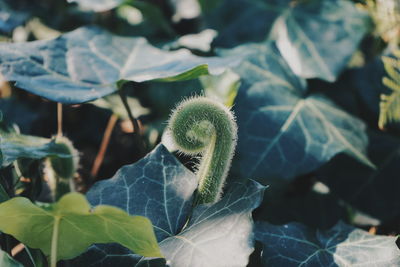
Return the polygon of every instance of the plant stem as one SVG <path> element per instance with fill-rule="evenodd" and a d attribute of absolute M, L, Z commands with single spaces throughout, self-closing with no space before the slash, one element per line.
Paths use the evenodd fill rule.
<path fill-rule="evenodd" d="M 104 158 L 106 152 L 108 147 L 112 132 L 118 119 L 117 115 L 113 114 L 110 117 L 105 130 L 99 150 L 95 159 L 91 170 L 91 175 L 94 179 L 97 175 Z"/>
<path fill-rule="evenodd" d="M 31 253 L 29 248 L 25 246 L 24 247 L 24 248 L 33 265 L 33 267 L 36 267 L 37 266 L 35 261 L 32 255 L 32 253 Z"/>
<path fill-rule="evenodd" d="M 57 138 L 59 138 L 63 136 L 62 123 L 62 103 L 58 102 L 57 105 Z"/>
<path fill-rule="evenodd" d="M 145 147 L 142 138 L 141 139 L 140 129 L 139 125 L 137 121 L 134 117 L 128 104 L 126 95 L 121 87 L 118 91 L 123 104 L 127 112 L 129 118 L 133 126 L 134 132 L 132 133 L 134 138 L 135 144 L 138 150 L 139 157 L 142 158 L 145 154 Z"/>
<path fill-rule="evenodd" d="M 52 235 L 51 248 L 51 257 L 50 264 L 51 262 L 51 267 L 56 267 L 57 263 L 57 257 L 58 241 L 59 229 L 60 217 L 56 216 L 54 222 L 54 226 Z"/>

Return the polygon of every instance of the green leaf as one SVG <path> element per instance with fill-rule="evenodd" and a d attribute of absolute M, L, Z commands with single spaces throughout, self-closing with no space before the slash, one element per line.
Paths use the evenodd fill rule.
<path fill-rule="evenodd" d="M 313 171 L 339 153 L 344 152 L 354 157 L 368 166 L 375 168 L 364 152 L 368 142 L 364 123 L 334 105 L 329 99 L 317 94 L 305 95 L 304 81 L 294 76 L 279 54 L 275 45 L 270 43 L 262 45 L 246 45 L 237 48 L 229 53 L 247 53 L 253 51 L 241 65 L 235 71 L 242 77 L 240 89 L 236 98 L 235 109 L 239 131 L 237 158 L 241 175 L 245 177 L 258 178 L 270 178 L 277 177 L 290 178 Z"/>
<path fill-rule="evenodd" d="M 5 252 L 1 250 L 0 251 L 0 266 L 3 267 L 22 267 L 24 266 L 20 263 L 16 261 L 9 255 Z"/>
<path fill-rule="evenodd" d="M 197 178 L 161 145 L 145 158 L 135 164 L 123 167 L 113 179 L 96 183 L 88 193 L 88 198 L 92 205 L 105 204 L 115 205 L 129 212 L 147 216 L 153 222 L 160 247 L 168 262 L 169 266 L 214 266 L 224 260 L 227 266 L 245 266 L 253 249 L 253 245 L 251 211 L 259 205 L 263 195 L 264 187 L 253 181 L 233 184 L 222 200 L 212 205 L 202 205 L 195 207 L 188 223 L 192 203 L 193 193 L 197 185 Z M 143 264 L 152 260 L 135 255 L 127 249 L 114 245 L 96 245 L 72 262 L 74 266 L 95 266 L 104 265 L 115 266 Z"/>
<path fill-rule="evenodd" d="M 156 241 L 151 223 L 146 217 L 136 216 L 131 217 L 123 211 L 117 208 L 103 205 L 97 207 L 91 211 L 89 204 L 83 195 L 76 193 L 71 193 L 62 197 L 59 202 L 51 205 L 47 208 L 41 208 L 32 204 L 27 198 L 17 197 L 0 204 L 0 231 L 11 235 L 28 246 L 41 249 L 45 255 L 54 257 L 58 260 L 76 257 L 87 249 L 92 243 L 105 243 L 118 242 L 139 254 L 151 257 L 162 257 Z"/>
<path fill-rule="evenodd" d="M 205 96 L 216 100 L 219 102 L 224 103 L 224 105 L 231 107 L 237 94 L 240 84 L 240 77 L 235 73 L 230 70 L 226 70 L 223 74 L 216 76 L 203 76 L 199 78 L 200 81 L 204 89 Z"/>
<path fill-rule="evenodd" d="M 202 95 L 202 85 L 198 79 L 191 80 L 169 83 L 147 83 L 147 87 L 144 93 L 147 101 L 149 102 L 153 114 L 156 114 L 165 121 L 168 117 L 171 111 L 182 99 L 190 97 L 194 95 Z"/>
<path fill-rule="evenodd" d="M 5 167 L 9 165 L 14 161 L 20 158 L 39 159 L 49 157 L 54 157 L 67 158 L 72 156 L 66 153 L 62 146 L 58 145 L 55 141 L 51 139 L 19 134 L 14 132 L 6 132 L 0 129 L 0 151 L 2 156 L 0 159 L 0 166 Z"/>
<path fill-rule="evenodd" d="M 7 81 L 16 81 L 16 85 L 30 92 L 54 101 L 66 103 L 80 103 L 97 99 L 116 91 L 117 89 L 116 83 L 121 80 L 140 82 L 155 80 L 160 81 L 175 81 L 192 79 L 204 74 L 216 75 L 221 73 L 228 67 L 238 64 L 240 57 L 225 58 L 209 57 L 200 57 L 193 55 L 187 50 L 183 49 L 175 51 L 164 51 L 152 46 L 143 38 L 132 38 L 117 36 L 96 27 L 83 27 L 49 41 L 36 41 L 27 43 L 9 44 L 0 44 L 0 71 Z"/>
<path fill-rule="evenodd" d="M 253 223 L 251 217 L 251 212 L 258 207 L 262 199 L 265 187 L 251 180 L 244 183 L 234 183 L 229 191 L 225 194 L 224 198 L 215 204 L 211 205 L 201 205 L 195 208 L 188 225 L 177 235 L 166 239 L 160 242 L 160 247 L 171 267 L 190 266 L 194 267 L 209 266 L 247 266 L 250 254 L 254 251 L 253 228 Z"/>
<path fill-rule="evenodd" d="M 97 244 L 92 246 L 91 246 L 89 250 L 78 257 L 70 261 L 72 266 L 81 267 L 93 267 L 102 266 L 106 267 L 119 266 L 146 267 L 166 267 L 166 259 L 162 258 L 147 258 L 133 253 L 128 249 L 118 244 Z"/>
<path fill-rule="evenodd" d="M 161 37 L 167 38 L 176 37 L 176 34 L 173 29 L 169 19 L 164 12 L 161 5 L 157 4 L 157 2 L 145 1 L 128 1 L 118 7 L 116 10 L 117 16 L 124 20 L 130 25 L 131 30 L 128 30 L 136 36 L 142 36 L 150 38 L 153 40 L 157 40 Z"/>
<path fill-rule="evenodd" d="M 87 193 L 87 198 L 91 205 L 95 206 L 103 204 L 111 205 L 125 210 L 128 214 L 145 216 L 151 220 L 154 226 L 156 236 L 159 241 L 178 233 L 185 223 L 191 209 L 193 197 L 193 193 L 197 186 L 197 180 L 194 174 L 184 167 L 174 156 L 169 153 L 163 145 L 159 145 L 149 154 L 145 158 L 134 164 L 128 165 L 123 167 L 115 174 L 113 178 L 96 183 Z"/>
<path fill-rule="evenodd" d="M 285 267 L 298 266 L 355 266 L 376 267 L 399 266 L 400 262 L 400 252 L 396 244 L 397 237 L 382 236 L 369 234 L 365 231 L 353 227 L 340 222 L 330 229 L 326 231 L 313 230 L 299 223 L 291 223 L 280 226 L 270 224 L 263 222 L 256 222 L 256 227 L 255 234 L 258 241 L 262 242 L 263 246 L 262 258 L 263 266 Z"/>
<path fill-rule="evenodd" d="M 273 23 L 278 16 L 288 8 L 290 0 L 226 0 L 217 2 L 216 0 L 211 0 L 213 7 L 211 10 L 207 10 L 204 14 L 206 27 L 214 29 L 218 31 L 218 35 L 215 41 L 215 46 L 229 47 L 233 47 L 246 42 L 259 42 L 266 39 Z M 211 5 L 207 1 L 202 1 L 203 8 L 208 5 Z"/>
<path fill-rule="evenodd" d="M 295 74 L 305 78 L 318 78 L 333 82 L 343 70 L 352 55 L 356 50 L 361 40 L 370 28 L 371 23 L 367 12 L 357 9 L 352 1 L 342 0 L 322 0 L 320 1 L 303 1 L 284 12 L 276 21 L 271 31 L 271 37 L 275 40 L 280 51 L 287 62 Z"/>
<path fill-rule="evenodd" d="M 222 0 L 198 0 L 199 3 L 204 14 L 205 13 L 208 11 L 210 11 L 215 8 L 220 4 Z"/>

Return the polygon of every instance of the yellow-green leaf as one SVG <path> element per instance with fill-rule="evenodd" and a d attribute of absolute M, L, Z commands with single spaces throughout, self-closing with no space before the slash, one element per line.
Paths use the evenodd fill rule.
<path fill-rule="evenodd" d="M 0 204 L 0 231 L 11 235 L 29 247 L 41 249 L 47 257 L 51 255 L 52 261 L 57 260 L 73 258 L 84 252 L 92 243 L 118 243 L 141 255 L 151 257 L 162 257 L 154 233 L 150 220 L 141 216 L 130 216 L 124 211 L 114 207 L 101 205 L 90 211 L 90 206 L 83 194 L 75 193 L 70 193 L 61 198 L 59 202 L 44 208 L 36 206 L 26 198 L 20 197 L 14 198 Z"/>

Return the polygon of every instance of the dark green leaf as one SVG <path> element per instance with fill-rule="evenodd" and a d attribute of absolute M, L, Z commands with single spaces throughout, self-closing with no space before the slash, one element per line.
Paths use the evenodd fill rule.
<path fill-rule="evenodd" d="M 340 152 L 346 152 L 370 167 L 375 167 L 364 153 L 369 140 L 364 132 L 365 126 L 361 121 L 341 110 L 326 98 L 320 95 L 304 95 L 305 86 L 290 70 L 273 44 L 265 44 L 263 45 L 248 45 L 237 48 L 232 53 L 249 53 L 246 51 L 254 51 L 236 70 L 242 79 L 235 106 L 239 131 L 237 158 L 241 174 L 245 177 L 256 178 L 281 177 L 288 178 L 307 173 L 316 169 Z"/>
<path fill-rule="evenodd" d="M 22 267 L 24 266 L 20 263 L 16 261 L 9 255 L 5 252 L 1 250 L 0 251 L 0 266 L 3 267 Z"/>
<path fill-rule="evenodd" d="M 397 238 L 395 237 L 372 235 L 364 231 L 345 224 L 341 222 L 329 230 L 325 231 L 313 230 L 299 223 L 292 223 L 280 226 L 273 225 L 263 222 L 256 222 L 256 227 L 255 234 L 258 241 L 262 242 L 263 246 L 262 258 L 264 266 L 284 267 L 299 266 L 355 266 L 376 267 L 399 266 L 400 262 L 400 251 L 397 247 L 395 242 Z"/>
<path fill-rule="evenodd" d="M 169 153 L 163 145 L 159 145 L 153 151 L 140 161 L 134 164 L 122 167 L 115 175 L 112 179 L 107 180 L 96 183 L 87 194 L 88 201 L 94 206 L 105 204 L 115 206 L 125 210 L 128 214 L 145 216 L 151 220 L 154 226 L 157 239 L 160 241 L 169 236 L 173 236 L 178 233 L 186 221 L 189 214 L 192 203 L 192 195 L 197 186 L 197 179 L 194 174 L 184 167 L 174 156 Z"/>
<path fill-rule="evenodd" d="M 199 3 L 204 14 L 205 13 L 209 11 L 210 11 L 215 8 L 220 4 L 222 0 L 198 0 Z"/>
<path fill-rule="evenodd" d="M 198 206 L 194 209 L 189 223 L 185 225 L 188 219 L 192 201 L 192 195 L 197 183 L 195 176 L 187 170 L 162 146 L 158 146 L 152 153 L 138 163 L 122 168 L 113 179 L 96 184 L 88 193 L 88 197 L 93 205 L 102 204 L 116 205 L 130 212 L 148 216 L 154 224 L 160 247 L 167 260 L 169 266 L 212 266 L 223 261 L 226 266 L 245 266 L 253 249 L 251 211 L 257 207 L 261 201 L 264 187 L 255 182 L 235 183 L 222 200 L 214 204 Z M 124 263 L 132 265 L 149 262 L 149 259 L 139 257 L 128 250 L 114 245 L 95 245 L 87 252 L 74 261 L 74 266 L 113 266 Z"/>
<path fill-rule="evenodd" d="M 287 10 L 275 23 L 271 31 L 272 38 L 276 40 L 278 48 L 289 65 L 296 74 L 305 78 L 320 78 L 329 81 L 334 81 L 345 67 L 350 58 L 357 48 L 361 40 L 370 27 L 370 20 L 367 12 L 357 9 L 354 4 L 346 0 L 323 0 L 319 1 L 304 1 Z"/>
<path fill-rule="evenodd" d="M 233 184 L 231 189 L 225 194 L 224 198 L 215 204 L 211 205 L 202 205 L 195 208 L 188 225 L 177 235 L 166 239 L 160 242 L 160 247 L 170 266 L 173 267 L 188 266 L 195 267 L 218 266 L 247 266 L 249 255 L 254 251 L 253 229 L 253 225 L 251 217 L 251 213 L 261 202 L 265 187 L 251 180 L 245 183 L 237 183 Z"/>
<path fill-rule="evenodd" d="M 71 157 L 71 155 L 65 153 L 61 146 L 54 142 L 54 140 L 34 136 L 18 134 L 14 132 L 8 133 L 4 131 L 0 131 L 0 149 L 1 155 L 0 162 L 0 166 L 3 167 L 10 165 L 14 161 L 20 158 L 39 159 L 52 156 L 62 158 Z"/>
<path fill-rule="evenodd" d="M 119 7 L 116 12 L 118 13 L 121 18 L 125 19 L 128 23 L 133 24 L 132 32 L 137 36 L 145 36 L 152 37 L 154 41 L 154 39 L 158 39 L 162 36 L 175 37 L 175 33 L 171 26 L 170 21 L 159 4 L 158 6 L 157 2 L 147 1 L 132 1 L 127 3 L 120 6 Z M 138 19 L 141 19 L 140 23 L 132 21 L 133 18 L 138 15 L 138 10 L 142 16 Z"/>
<path fill-rule="evenodd" d="M 288 0 L 225 0 L 218 4 L 215 4 L 216 1 L 212 0 L 212 4 L 217 6 L 215 8 L 205 13 L 205 22 L 207 27 L 218 31 L 218 35 L 215 41 L 215 45 L 225 47 L 231 47 L 248 42 L 258 42 L 266 39 L 273 23 L 278 16 L 287 9 L 290 1 Z"/>
<path fill-rule="evenodd" d="M 135 254 L 128 249 L 118 244 L 114 243 L 115 244 L 96 244 L 90 247 L 88 251 L 84 253 L 80 256 L 70 261 L 72 266 L 77 267 L 113 267 L 118 266 L 125 267 L 123 266 L 140 267 L 162 267 L 166 266 L 166 260 L 163 258 L 148 258 Z"/>
<path fill-rule="evenodd" d="M 28 199 L 20 197 L 14 198 L 0 204 L 0 230 L 5 233 L 9 234 L 30 247 L 35 248 L 39 248 L 48 256 L 56 250 L 57 260 L 73 258 L 85 251 L 92 243 L 106 243 L 117 242 L 142 255 L 157 257 L 161 256 L 156 240 L 151 223 L 147 218 L 140 216 L 135 216 L 131 217 L 123 211 L 117 208 L 103 205 L 97 207 L 91 211 L 89 204 L 83 195 L 76 193 L 71 193 L 62 197 L 59 202 L 53 204 L 46 208 L 41 208 L 31 203 Z M 58 231 L 58 235 L 54 235 L 54 231 Z"/>
<path fill-rule="evenodd" d="M 226 106 L 231 107 L 237 94 L 240 84 L 240 77 L 235 73 L 229 70 L 218 76 L 203 76 L 199 78 L 200 81 L 204 89 L 205 96 L 215 99 L 219 102 L 224 103 Z"/>
<path fill-rule="evenodd" d="M 127 80 L 141 82 L 153 80 L 164 81 L 175 81 L 192 79 L 204 74 L 220 74 L 228 67 L 236 64 L 240 61 L 240 57 L 224 58 L 210 57 L 206 58 L 193 55 L 185 49 L 170 52 L 161 50 L 152 46 L 143 38 L 132 38 L 116 36 L 96 27 L 83 27 L 53 40 L 13 44 L 0 44 L 0 71 L 7 81 L 17 81 L 16 85 L 30 92 L 55 101 L 66 103 L 80 103 L 100 98 L 117 90 L 116 83 L 121 80 Z"/>
<path fill-rule="evenodd" d="M 144 93 L 145 97 L 151 106 L 153 114 L 156 114 L 160 117 L 165 121 L 167 119 L 170 112 L 182 99 L 196 95 L 202 94 L 202 89 L 203 87 L 198 78 L 193 80 L 176 82 L 170 83 L 146 83 L 147 87 Z"/>

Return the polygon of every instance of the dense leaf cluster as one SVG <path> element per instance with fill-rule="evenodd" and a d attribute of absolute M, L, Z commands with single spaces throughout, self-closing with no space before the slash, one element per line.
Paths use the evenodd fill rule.
<path fill-rule="evenodd" d="M 400 187 L 399 76 L 400 5 L 394 0 L 377 1 L 323 0 L 127 0 L 17 0 L 0 0 L 0 266 L 150 266 L 193 267 L 202 266 L 400 266 L 400 250 L 396 244 L 400 229 Z M 238 129 L 236 150 L 221 198 L 214 203 L 196 203 L 199 182 L 195 174 L 198 158 L 176 154 L 165 124 L 172 110 L 181 100 L 200 94 L 229 106 L 234 111 Z M 51 162 L 75 174 L 63 178 Z M 63 135 L 71 139 L 79 153 L 61 142 Z M 221 162 L 214 162 L 209 166 L 220 166 Z"/>

